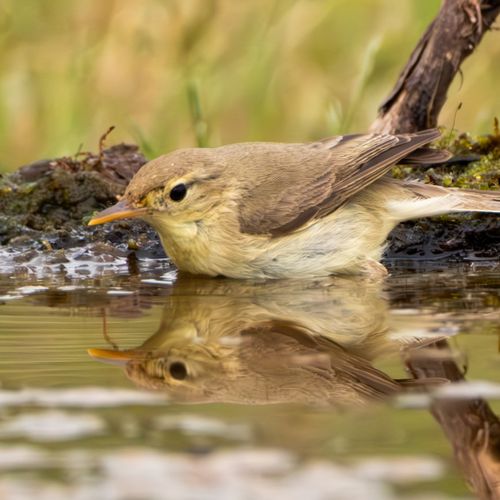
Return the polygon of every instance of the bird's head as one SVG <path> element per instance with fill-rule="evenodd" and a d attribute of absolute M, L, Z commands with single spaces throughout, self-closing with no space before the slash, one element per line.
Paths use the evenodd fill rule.
<path fill-rule="evenodd" d="M 221 175 L 224 167 L 214 161 L 213 155 L 209 149 L 182 149 L 160 157 L 145 164 L 132 179 L 120 201 L 111 207 L 97 214 L 90 220 L 89 225 L 95 225 L 126 218 L 142 218 L 154 226 L 187 223 L 203 220 L 207 215 L 220 201 L 225 186 Z"/>

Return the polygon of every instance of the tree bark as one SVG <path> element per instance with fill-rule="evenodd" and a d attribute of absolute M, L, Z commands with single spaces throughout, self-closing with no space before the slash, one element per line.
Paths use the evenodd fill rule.
<path fill-rule="evenodd" d="M 439 13 L 429 26 L 412 53 L 395 86 L 387 98 L 379 108 L 379 115 L 371 127 L 371 131 L 379 133 L 397 133 L 410 132 L 435 127 L 442 107 L 446 100 L 447 91 L 463 60 L 472 53 L 480 42 L 486 31 L 490 29 L 500 11 L 500 0 L 444 0 Z"/>

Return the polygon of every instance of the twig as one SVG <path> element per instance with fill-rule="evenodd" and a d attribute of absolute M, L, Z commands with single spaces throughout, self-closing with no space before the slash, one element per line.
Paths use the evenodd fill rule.
<path fill-rule="evenodd" d="M 371 127 L 372 131 L 382 133 L 410 132 L 436 126 L 439 114 L 445 102 L 448 89 L 464 59 L 474 51 L 487 30 L 491 29 L 493 23 L 500 12 L 500 0 L 444 0 L 441 10 L 431 23 L 413 51 L 394 88 L 379 109 L 379 116 Z"/>
<path fill-rule="evenodd" d="M 99 144 L 99 163 L 101 163 L 102 164 L 104 148 L 105 146 L 105 142 L 110 133 L 115 129 L 115 125 L 109 127 L 107 131 L 100 137 Z"/>

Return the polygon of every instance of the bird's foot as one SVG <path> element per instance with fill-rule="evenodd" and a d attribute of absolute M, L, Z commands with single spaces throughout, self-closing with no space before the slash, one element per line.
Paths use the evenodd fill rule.
<path fill-rule="evenodd" d="M 369 258 L 365 260 L 362 266 L 362 274 L 370 279 L 375 280 L 381 280 L 385 278 L 389 275 L 387 268 L 383 264 L 373 259 Z"/>

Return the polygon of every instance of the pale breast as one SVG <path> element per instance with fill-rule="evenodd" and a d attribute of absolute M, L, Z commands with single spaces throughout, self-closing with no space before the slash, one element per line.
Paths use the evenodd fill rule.
<path fill-rule="evenodd" d="M 387 216 L 387 211 L 383 206 L 375 205 L 372 201 L 381 197 L 369 192 L 380 189 L 375 187 L 366 191 L 360 198 L 356 198 L 329 215 L 312 221 L 300 229 L 281 237 L 272 237 L 268 235 L 251 235 L 241 232 L 237 222 L 229 215 L 219 214 L 215 217 L 209 217 L 202 222 L 168 223 L 159 219 L 150 221 L 162 235 L 162 243 L 171 259 L 179 269 L 187 272 L 212 276 L 221 275 L 234 278 L 255 279 L 278 278 L 308 278 L 340 273 L 358 273 L 368 259 L 379 260 L 388 234 L 396 223 Z"/>
<path fill-rule="evenodd" d="M 213 276 L 219 275 L 242 278 L 253 278 L 254 269 L 249 265 L 253 260 L 260 246 L 255 244 L 256 239 L 268 239 L 262 237 L 258 238 L 242 234 L 236 221 L 229 217 L 222 217 L 220 213 L 218 216 L 208 217 L 202 221 L 178 223 L 159 218 L 155 219 L 151 218 L 148 222 L 158 231 L 165 251 L 178 269 L 194 274 Z"/>

